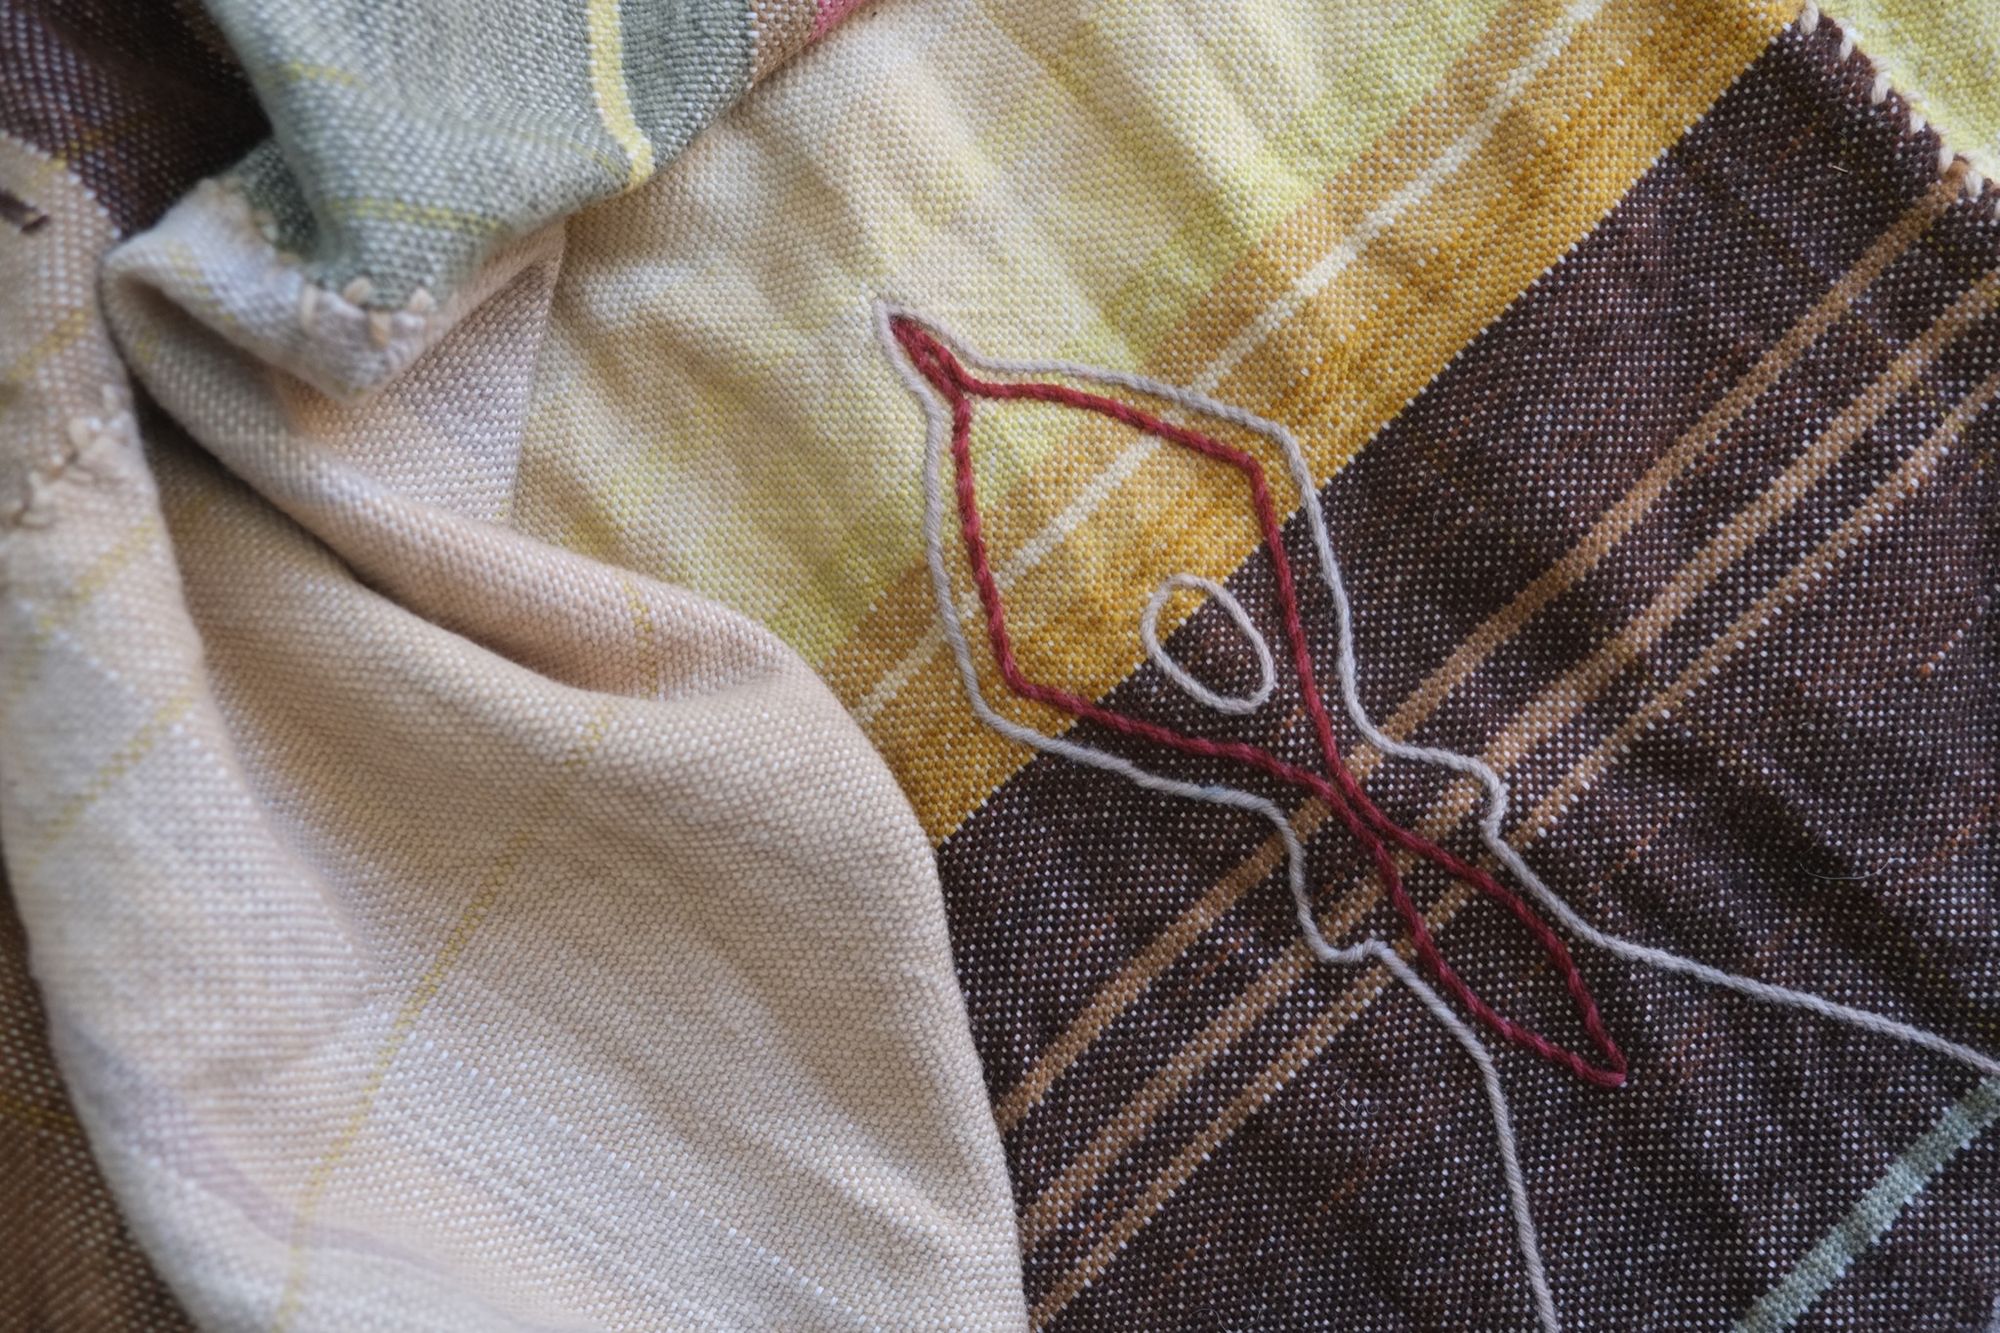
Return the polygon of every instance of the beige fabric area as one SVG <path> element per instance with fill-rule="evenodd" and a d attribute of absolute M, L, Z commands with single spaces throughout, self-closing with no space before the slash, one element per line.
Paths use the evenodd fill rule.
<path fill-rule="evenodd" d="M 34 237 L 0 232 L 0 283 L 27 295 L 0 333 L 12 387 L 0 410 L 0 839 L 76 1114 L 133 1230 L 195 1320 L 214 1328 L 1004 1328 L 1025 1324 L 1008 1183 L 950 959 L 928 844 L 887 770 L 821 682 L 770 634 L 705 600 L 543 545 L 499 526 L 560 244 L 555 232 L 521 246 L 486 302 L 373 401 L 343 407 L 245 355 L 172 301 L 244 279 L 255 253 L 203 254 L 187 238 L 228 236 L 227 199 L 207 191 L 116 254 L 105 297 L 124 347 L 180 430 L 148 419 L 143 449 L 89 285 L 110 225 L 31 153 L 0 144 L 0 186 L 53 214 Z"/>

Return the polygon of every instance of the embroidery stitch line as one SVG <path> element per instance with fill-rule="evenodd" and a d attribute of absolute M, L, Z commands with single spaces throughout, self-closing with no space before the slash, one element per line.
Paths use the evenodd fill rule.
<path fill-rule="evenodd" d="M 1160 584 L 1143 609 L 1140 621 L 1140 635 L 1149 659 L 1170 680 L 1191 697 L 1222 714 L 1247 715 L 1267 703 L 1275 688 L 1275 663 L 1267 641 L 1250 620 L 1239 600 L 1222 583 L 1186 572 L 1170 575 Z M 1173 592 L 1179 588 L 1203 592 L 1222 609 L 1250 645 L 1259 669 L 1259 683 L 1249 694 L 1240 696 L 1223 695 L 1209 688 L 1172 658 L 1158 637 L 1158 619 Z"/>
<path fill-rule="evenodd" d="M 1318 931 L 1304 883 L 1303 848 L 1289 821 L 1275 804 L 1234 788 L 1178 782 L 1059 736 L 1048 736 L 999 715 L 983 695 L 952 590 L 942 546 L 942 456 L 950 425 L 945 404 L 897 338 L 891 320 L 909 319 L 966 363 L 992 374 L 1057 375 L 1137 392 L 1234 424 L 1274 442 L 1284 455 L 1296 485 L 1337 619 L 1337 659 L 1343 706 L 1358 732 L 1381 752 L 1440 766 L 1474 779 L 1489 797 L 1479 828 L 1486 847 L 1568 931 L 1618 957 L 1684 976 L 1772 1005 L 1793 1008 L 1939 1054 L 1990 1076 L 2000 1075 L 2000 1060 L 1930 1031 L 1816 995 L 1748 978 L 1598 930 L 1553 891 L 1499 833 L 1508 809 L 1508 789 L 1489 764 L 1470 755 L 1393 740 L 1376 727 L 1358 699 L 1351 608 L 1309 469 L 1295 441 L 1285 427 L 1201 394 L 1134 375 L 1051 360 L 1006 360 L 979 357 L 945 329 L 885 301 L 876 302 L 877 333 L 894 368 L 923 410 L 927 419 L 925 539 L 941 632 L 951 647 L 971 706 L 980 719 L 1011 739 L 1098 769 L 1116 773 L 1146 788 L 1260 815 L 1277 830 L 1306 941 L 1315 955 L 1329 962 L 1381 961 L 1458 1039 L 1484 1073 L 1492 1062 L 1482 1043 L 1395 954 L 1373 939 L 1342 949 L 1333 949 Z M 1544 1327 L 1555 1327 L 1553 1303 L 1542 1298 L 1546 1287 L 1524 1186 L 1517 1188 L 1518 1154 L 1497 1074 L 1487 1088 L 1524 1262 Z"/>
<path fill-rule="evenodd" d="M 1380 730 L 1361 705 L 1357 691 L 1358 666 L 1353 649 L 1352 610 L 1309 468 L 1296 440 L 1284 426 L 1199 393 L 1123 372 L 1094 368 L 1056 360 L 1005 360 L 978 356 L 933 320 L 886 307 L 919 322 L 963 361 L 989 373 L 1061 375 L 1146 394 L 1220 419 L 1269 439 L 1280 448 L 1292 473 L 1337 616 L 1337 670 L 1345 712 L 1366 741 L 1384 753 L 1440 766 L 1474 779 L 1487 795 L 1487 808 L 1479 823 L 1484 845 L 1572 934 L 1616 956 L 1688 977 L 1774 1005 L 1799 1009 L 1941 1055 L 1990 1076 L 2000 1075 L 2000 1059 L 1908 1023 L 1805 992 L 1752 979 L 1600 931 L 1550 888 L 1500 832 L 1509 808 L 1506 783 L 1485 760 L 1452 751 L 1398 741 Z"/>
<path fill-rule="evenodd" d="M 1484 872 L 1391 820 L 1368 798 L 1342 760 L 1316 682 L 1282 534 L 1261 464 L 1250 454 L 1117 401 L 1053 384 L 1030 382 L 995 384 L 967 375 L 948 351 L 910 319 L 892 319 L 892 330 L 919 371 L 951 400 L 954 461 L 965 542 L 1001 672 L 1013 692 L 1117 730 L 1193 754 L 1241 761 L 1319 797 L 1333 810 L 1368 854 L 1425 967 L 1487 1027 L 1595 1084 L 1615 1087 L 1624 1081 L 1625 1060 L 1604 1026 L 1585 982 L 1562 941 L 1523 901 Z M 994 579 L 981 528 L 970 448 L 971 404 L 966 395 L 1051 402 L 1101 414 L 1235 467 L 1247 477 L 1276 576 L 1278 594 L 1304 706 L 1313 721 L 1320 752 L 1333 782 L 1247 743 L 1198 738 L 1111 710 L 1070 692 L 1029 680 L 1019 667 L 1006 626 L 1004 600 Z M 1560 970 L 1588 1035 L 1607 1063 L 1599 1066 L 1498 1013 L 1460 978 L 1439 949 L 1423 916 L 1409 897 L 1383 839 L 1432 862 L 1504 906 L 1522 922 Z"/>
<path fill-rule="evenodd" d="M 997 712 L 985 697 L 953 596 L 943 548 L 942 462 L 949 429 L 943 405 L 894 335 L 891 320 L 904 312 L 884 301 L 876 305 L 877 331 L 892 364 L 926 415 L 924 538 L 941 631 L 952 651 L 971 708 L 982 721 L 1010 739 L 1086 766 L 1117 774 L 1143 788 L 1250 813 L 1269 821 L 1284 842 L 1288 882 L 1304 935 L 1313 952 L 1328 963 L 1354 965 L 1371 959 L 1384 965 L 1448 1031 L 1478 1067 L 1493 1123 L 1519 1249 L 1541 1328 L 1559 1333 L 1560 1323 L 1542 1260 L 1506 1097 L 1490 1054 L 1476 1032 L 1457 1017 L 1395 952 L 1373 937 L 1344 949 L 1335 948 L 1318 930 L 1305 877 L 1303 848 L 1286 815 L 1273 802 L 1226 785 L 1197 785 L 1154 774 L 1122 758 L 1019 724 Z"/>

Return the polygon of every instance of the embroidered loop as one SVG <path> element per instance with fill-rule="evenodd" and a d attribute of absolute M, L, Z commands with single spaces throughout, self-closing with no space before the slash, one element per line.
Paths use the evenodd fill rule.
<path fill-rule="evenodd" d="M 1275 688 L 1275 662 L 1268 643 L 1252 622 L 1238 599 L 1221 583 L 1190 573 L 1176 573 L 1165 578 L 1147 602 L 1140 620 L 1140 634 L 1148 656 L 1158 669 L 1193 699 L 1217 711 L 1235 716 L 1251 713 L 1268 701 Z M 1203 684 L 1171 657 L 1158 637 L 1158 620 L 1170 595 L 1181 587 L 1202 592 L 1217 603 L 1242 634 L 1256 657 L 1260 682 L 1248 695 L 1224 695 Z"/>
<path fill-rule="evenodd" d="M 1364 792 L 1342 759 L 1320 691 L 1300 614 L 1294 578 L 1263 465 L 1246 451 L 1110 397 L 1047 381 L 991 381 L 968 372 L 953 349 L 909 317 L 884 312 L 884 334 L 901 348 L 909 366 L 944 408 L 963 540 L 999 672 L 1013 693 L 1105 727 L 1187 753 L 1245 763 L 1319 798 L 1340 820 L 1363 850 L 1407 930 L 1418 960 L 1477 1020 L 1506 1039 L 1594 1084 L 1613 1088 L 1624 1084 L 1627 1065 L 1566 945 L 1527 903 L 1487 872 L 1390 819 Z M 1270 558 L 1302 702 L 1313 724 L 1325 774 L 1301 767 L 1253 744 L 1196 737 L 1104 706 L 1066 690 L 1030 679 L 1019 664 L 1007 625 L 1007 609 L 987 551 L 971 449 L 973 400 L 1041 402 L 1098 414 L 1236 469 L 1245 477 Z M 1391 847 L 1428 861 L 1506 909 L 1532 936 L 1558 972 L 1601 1064 L 1500 1013 L 1471 988 L 1444 957 L 1426 920 L 1405 889 Z M 1303 883 L 1294 885 L 1303 929 L 1315 953 L 1336 961 L 1346 956 L 1320 936 Z M 950 615 L 950 589 L 940 586 L 940 611 Z M 942 517 L 927 510 L 926 529 Z M 968 678 L 968 691 L 977 691 L 976 673 Z"/>

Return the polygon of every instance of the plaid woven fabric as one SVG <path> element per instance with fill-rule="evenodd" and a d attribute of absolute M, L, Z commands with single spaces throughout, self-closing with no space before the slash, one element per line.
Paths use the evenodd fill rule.
<path fill-rule="evenodd" d="M 123 355 L 174 421 L 151 430 L 170 546 L 220 689 L 204 713 L 145 674 L 188 644 L 158 623 L 116 666 L 246 755 L 253 790 L 345 894 L 380 958 L 375 1058 L 270 1084 L 306 1116 L 308 1153 L 257 1162 L 265 1210 L 194 1258 L 165 1237 L 175 1204 L 147 1157 L 160 1103 L 117 1096 L 101 1062 L 65 1055 L 91 1141 L 153 1256 L 231 1318 L 594 1318 L 599 1280 L 620 1316 L 800 1322 L 1028 1323 L 1036 1328 L 1986 1328 L 2000 1290 L 1999 578 L 2000 223 L 1989 15 L 1862 0 L 1829 17 L 1787 0 L 1482 0 L 1455 4 L 885 3 L 783 65 L 847 6 L 593 3 L 412 35 L 390 10 L 225 1 L 214 6 L 275 124 L 275 137 L 113 256 L 106 298 Z M 826 1166 L 828 1148 L 743 1155 L 700 1135 L 698 1188 L 825 1293 L 702 1249 L 689 1307 L 647 1292 L 619 1175 L 541 1171 L 543 1111 L 610 1152 L 677 1138 L 704 1091 L 646 1078 L 616 1106 L 573 1094 L 578 1079 L 626 1089 L 646 971 L 618 946 L 631 924 L 709 938 L 699 893 L 661 903 L 642 886 L 691 846 L 738 867 L 777 846 L 848 849 L 734 892 L 815 915 L 796 1042 L 755 1041 L 770 1088 L 836 1082 L 947 1206 L 947 1225 L 884 1233 L 847 1208 L 803 1209 L 775 1161 Z M 37 951 L 57 940 L 53 1012 L 87 1016 L 119 952 L 64 924 L 55 878 L 13 832 L 69 817 L 11 796 L 8 852 Z M 125 752 L 180 731 L 104 705 L 91 756 L 8 741 L 102 805 L 184 798 Z M 671 732 L 669 754 L 598 751 L 574 697 L 639 695 L 663 641 L 676 679 L 722 710 L 696 725 L 622 711 L 605 744 Z M 800 735 L 854 814 L 749 798 Z M 936 853 L 933 885 L 906 822 L 801 657 L 876 747 Z M 570 885 L 581 863 L 611 886 L 576 918 L 486 883 Z M 919 1096 L 867 1097 L 879 1063 L 822 1057 L 870 1030 Z M 481 1093 L 489 1042 L 565 1053 L 511 1065 L 525 1095 Z M 852 930 L 879 844 L 893 911 Z M 900 923 L 933 946 L 906 966 L 864 948 Z M 880 1029 L 829 1008 L 852 967 Z M 474 1162 L 454 1125 L 517 1114 L 519 1139 L 483 1128 Z M 786 682 L 779 714 L 759 709 L 752 658 Z M 580 770 L 592 802 L 536 804 Z M 940 900 L 970 1032 L 943 972 Z M 59 567 L 86 588 L 110 546 Z M 568 947 L 560 979 L 534 964 L 550 938 Z"/>
<path fill-rule="evenodd" d="M 1826 27 L 1781 37 L 1578 245 L 1464 350 L 1323 492 L 1356 609 L 1362 699 L 1391 735 L 1486 757 L 1514 789 L 1506 837 L 1602 929 L 1764 981 L 1813 992 L 1994 1052 L 2000 973 L 1995 891 L 2000 733 L 1991 614 L 2000 501 L 1992 468 L 2000 374 L 2000 247 L 1988 197 L 1967 198 L 1961 166 L 1940 177 L 1937 142 L 1868 100 L 1871 75 Z M 1533 1318 L 1474 1070 L 1422 1008 L 1382 973 L 1315 966 L 1276 883 L 1268 828 L 1136 791 L 1119 777 L 1045 755 L 1007 781 L 940 846 L 961 966 L 1013 1164 L 1037 1322 L 1070 1329 L 1204 1324 L 1218 1310 L 1230 1327 L 1515 1327 Z M 1936 1328 L 1984 1327 L 2000 1284 L 1999 1082 L 1955 1061 L 1579 947 L 1583 968 L 1632 1072 L 1612 1093 L 1522 1056 L 1500 1058 L 1557 1307 L 1573 1326 Z M 1520 926 L 1460 885 L 1412 871 L 1413 892 L 1463 974 L 1500 1011 L 1582 1045 L 1573 1005 Z M 1207 715 L 1149 664 L 1106 696 L 1123 711 L 1312 761 L 1313 741 L 1294 689 L 1242 724 Z M 1402 927 L 1325 804 L 1299 807 L 1324 928 L 1396 937 Z M 1475 789 L 1362 747 L 1354 761 L 1378 802 L 1470 854 Z M 1247 682 L 1241 636 L 1212 604 L 1167 642 L 1172 658 L 1203 681 Z M 1259 554 L 1228 581 L 1257 624 L 1278 624 L 1270 559 Z M 1338 647 L 1326 598 L 1300 594 L 1315 656 L 1330 664 Z M 1085 723 L 1070 738 L 1146 763 L 1150 746 Z M 1292 565 L 1311 569 L 1310 535 L 1297 519 L 1285 531 Z M 1238 780 L 1213 762 L 1184 769 L 1197 783 Z"/>
<path fill-rule="evenodd" d="M 896 1327 L 1019 1328 L 1025 1318 L 1006 1176 L 952 966 L 931 850 L 887 770 L 817 676 L 768 632 L 703 598 L 524 539 L 496 525 L 562 238 L 546 229 L 411 373 L 348 409 L 159 300 L 149 274 L 171 274 L 209 315 L 261 301 L 300 266 L 245 261 L 240 194 L 210 185 L 154 225 L 159 210 L 261 130 L 245 89 L 171 14 L 54 4 L 2 10 L 29 77 L 0 106 L 36 143 L 0 140 L 0 828 L 20 931 L 0 934 L 0 1155 L 9 1166 L 0 1323 L 37 1328 L 254 1328 Z M 128 363 L 145 370 L 188 433 L 128 387 Z M 181 57 L 193 94 L 131 56 Z M 141 234 L 100 267 L 124 228 Z"/>
<path fill-rule="evenodd" d="M 1977 1326 L 1995 1295 L 1994 1024 L 1991 387 L 1994 199 L 1834 22 L 1781 7 L 1578 3 L 1251 16 L 887 7 L 719 122 L 669 178 L 572 222 L 512 520 L 560 544 L 687 581 L 767 620 L 817 663 L 890 760 L 939 848 L 960 970 L 1012 1164 L 1034 1319 L 1044 1327 L 1515 1327 L 1539 1317 L 1481 1073 L 1451 1029 L 1384 968 L 1316 961 L 1287 897 L 1285 844 L 1252 809 L 1218 809 L 1187 790 L 1225 787 L 1281 806 L 1299 835 L 1318 926 L 1334 944 L 1409 938 L 1408 924 L 1329 802 L 1250 755 L 1312 775 L 1324 766 L 1244 476 L 1134 423 L 1162 412 L 1262 461 L 1281 517 L 1300 503 L 1277 450 L 1226 412 L 1243 408 L 1290 432 L 1317 483 L 1355 607 L 1359 700 L 1392 736 L 1485 758 L 1512 791 L 1501 836 L 1592 929 L 1768 989 L 1763 999 L 1559 934 L 1627 1074 L 1616 1090 L 1584 1081 L 1446 1001 L 1494 1054 L 1554 1315 L 1578 1326 Z M 1515 916 L 1419 857 L 1399 868 L 1444 960 L 1498 1016 L 1574 1053 L 1594 1048 L 1562 965 Z M 1338 703 L 1336 622 L 1303 517 L 1283 528 L 1304 638 L 1340 748 L 1387 819 L 1466 861 L 1482 857 L 1475 786 L 1363 744 Z M 977 585 L 952 459 L 943 461 L 940 554 L 974 677 L 961 674 L 925 554 L 925 395 L 951 427 L 939 382 L 876 327 L 878 298 L 1014 371 L 959 368 L 1041 396 L 963 394 L 991 598 Z M 1140 612 L 1172 573 L 1222 581 L 1277 658 L 1273 698 L 1245 718 L 1217 715 L 1146 654 Z M 1250 693 L 1260 671 L 1231 609 L 1176 592 L 1159 616 L 1167 661 L 1224 694 Z M 1194 388 L 1221 409 L 1081 377 L 1088 366 Z M 1000 721 L 1077 747 L 1048 754 L 974 710 L 973 687 Z M 1004 605 L 1012 674 L 987 622 Z"/>
<path fill-rule="evenodd" d="M 21 502 L 23 471 L 58 464 L 70 445 L 45 410 L 49 401 L 86 397 L 108 368 L 90 348 L 90 285 L 98 253 L 118 235 L 146 227 L 189 182 L 236 159 L 266 131 L 249 89 L 207 30 L 173 8 L 86 3 L 0 5 L 0 125 L 8 215 L 0 221 L 0 319 L 8 324 L 0 405 L 0 475 L 9 516 Z M 169 1330 L 188 1326 L 184 1315 L 131 1236 L 101 1177 L 50 1050 L 46 1013 L 30 972 L 27 940 L 0 875 L 0 1069 L 0 1232 L 11 1239 L 0 1255 L 0 1327 L 43 1330 Z M 21 706 L 17 659 L 0 649 L 8 664 L 0 712 Z"/>

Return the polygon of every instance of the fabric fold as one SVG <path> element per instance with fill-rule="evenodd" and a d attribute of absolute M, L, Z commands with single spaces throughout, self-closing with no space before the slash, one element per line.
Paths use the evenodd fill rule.
<path fill-rule="evenodd" d="M 302 376 L 339 338 L 270 342 L 310 285 L 229 183 L 203 186 L 96 269 L 121 230 L 60 159 L 3 142 L 0 187 L 47 222 L 0 232 L 0 263 L 24 297 L 0 339 L 14 390 L 0 406 L 0 682 L 0 843 L 74 1114 L 131 1230 L 191 1318 L 211 1328 L 1019 1328 L 1026 1323 L 1008 1180 L 949 952 L 934 858 L 898 784 L 833 695 L 790 647 L 737 613 L 643 575 L 549 546 L 507 527 L 521 428 L 564 241 L 561 225 L 533 227 L 468 267 L 423 332 L 363 398 L 334 398 Z M 371 347 L 366 316 L 343 345 Z"/>

